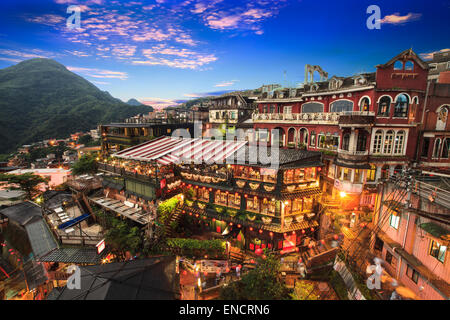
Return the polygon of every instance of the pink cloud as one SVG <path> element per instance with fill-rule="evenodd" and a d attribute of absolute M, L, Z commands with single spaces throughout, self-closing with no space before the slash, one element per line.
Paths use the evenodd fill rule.
<path fill-rule="evenodd" d="M 408 13 L 407 15 L 403 16 L 402 16 L 398 13 L 393 13 L 395 14 L 385 16 L 384 18 L 380 20 L 380 23 L 393 24 L 403 24 L 412 21 L 420 19 L 420 17 L 423 15 L 419 13 Z"/>

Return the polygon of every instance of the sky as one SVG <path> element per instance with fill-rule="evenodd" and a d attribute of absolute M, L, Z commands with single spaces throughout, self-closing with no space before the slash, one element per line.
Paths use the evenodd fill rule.
<path fill-rule="evenodd" d="M 80 0 L 0 0 L 0 69 L 27 59 L 39 57 L 54 59 L 115 97 L 126 101 L 133 98 L 158 108 L 176 104 L 185 100 L 237 90 L 253 89 L 265 84 L 277 83 L 286 86 L 296 86 L 304 81 L 304 64 L 319 65 L 331 76 L 348 76 L 363 72 L 374 72 L 376 65 L 384 63 L 402 51 L 411 48 L 424 59 L 429 59 L 432 53 L 450 48 L 450 0 L 440 1 L 411 0 L 407 1 L 345 0 L 340 1 L 296 0 L 158 0 L 138 1 Z M 365 23 L 373 12 L 367 13 L 369 5 L 377 5 L 380 9 L 380 29 L 369 29 Z M 67 9 L 75 4 L 80 11 L 79 28 L 68 27 L 67 22 L 74 12 Z"/>

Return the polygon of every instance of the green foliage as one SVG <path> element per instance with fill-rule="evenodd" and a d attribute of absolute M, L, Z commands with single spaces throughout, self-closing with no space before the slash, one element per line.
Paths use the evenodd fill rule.
<path fill-rule="evenodd" d="M 20 174 L 22 175 L 6 174 L 0 174 L 0 181 L 8 182 L 11 186 L 7 187 L 11 190 L 24 190 L 27 196 L 27 199 L 31 200 L 35 196 L 40 193 L 39 185 L 43 183 L 47 185 L 49 180 L 48 178 L 44 178 L 38 175 L 31 173 Z"/>
<path fill-rule="evenodd" d="M 220 298 L 226 300 L 288 300 L 292 298 L 290 290 L 286 287 L 279 277 L 280 263 L 276 256 L 271 253 L 265 253 L 267 258 L 263 259 L 261 257 L 257 259 L 256 268 L 243 275 L 241 280 L 221 289 Z"/>
<path fill-rule="evenodd" d="M 132 254 L 136 254 L 141 246 L 142 242 L 142 238 L 139 229 L 136 227 L 130 227 L 127 222 L 110 216 L 108 220 L 111 226 L 107 231 L 105 237 L 106 243 L 111 246 L 112 250 L 118 254 L 124 256 L 126 251 L 130 251 Z"/>
<path fill-rule="evenodd" d="M 89 135 L 84 135 L 80 137 L 79 136 L 78 143 L 78 144 L 82 144 L 85 145 L 91 142 L 92 141 L 92 137 Z"/>
<path fill-rule="evenodd" d="M 130 106 L 102 91 L 88 81 L 66 69 L 63 65 L 48 59 L 31 59 L 10 67 L 0 70 L 0 136 L 2 140 L 0 147 L 0 152 L 5 153 L 13 150 L 21 145 L 39 141 L 44 139 L 68 137 L 71 133 L 79 131 L 86 131 L 95 127 L 100 123 L 105 123 L 122 119 L 141 113 L 146 113 L 151 110 L 146 106 Z"/>
<path fill-rule="evenodd" d="M 348 294 L 346 286 L 344 281 L 337 271 L 333 270 L 332 270 L 329 278 L 329 282 L 338 296 L 340 300 L 348 300 Z"/>
<path fill-rule="evenodd" d="M 186 200 L 192 200 L 194 196 L 194 192 L 193 188 L 188 188 L 183 191 L 183 194 Z"/>
<path fill-rule="evenodd" d="M 198 257 L 206 255 L 213 257 L 217 256 L 222 258 L 225 254 L 225 241 L 219 240 L 218 239 L 212 240 L 202 240 L 179 238 L 169 238 L 166 242 L 168 248 L 174 250 L 179 254 L 183 256 L 194 257 Z"/>
<path fill-rule="evenodd" d="M 167 221 L 170 215 L 175 209 L 179 201 L 178 197 L 176 196 L 175 196 L 161 203 L 157 209 L 158 219 L 161 224 L 166 224 Z"/>
<path fill-rule="evenodd" d="M 292 294 L 291 295 L 292 299 L 297 300 L 319 300 L 320 296 L 315 293 L 315 287 L 313 283 L 306 281 L 298 281 L 295 283 L 295 287 Z"/>
<path fill-rule="evenodd" d="M 75 163 L 72 167 L 72 174 L 76 175 L 91 174 L 96 173 L 97 171 L 97 163 L 95 159 L 92 155 L 85 155 L 80 158 L 80 160 Z"/>

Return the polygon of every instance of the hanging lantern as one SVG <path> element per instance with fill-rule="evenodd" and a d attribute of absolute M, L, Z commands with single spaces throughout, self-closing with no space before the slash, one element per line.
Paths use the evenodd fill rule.
<path fill-rule="evenodd" d="M 239 228 L 241 228 L 241 225 L 239 224 L 236 226 Z"/>
<path fill-rule="evenodd" d="M 264 252 L 263 251 L 261 248 L 259 248 L 255 250 L 255 254 L 260 255 Z"/>
<path fill-rule="evenodd" d="M 337 234 L 332 237 L 336 240 L 338 240 L 339 236 Z"/>
<path fill-rule="evenodd" d="M 261 230 L 260 228 L 259 233 L 262 234 L 263 232 L 262 228 Z"/>
<path fill-rule="evenodd" d="M 302 230 L 302 234 L 305 234 L 305 230 L 303 228 Z"/>
<path fill-rule="evenodd" d="M 273 232 L 271 232 L 269 233 L 270 237 L 273 237 Z"/>
<path fill-rule="evenodd" d="M 205 271 L 204 274 L 204 276 L 207 276 L 208 274 L 209 273 Z"/>
<path fill-rule="evenodd" d="M 234 224 L 231 222 L 228 224 L 231 226 Z"/>
<path fill-rule="evenodd" d="M 217 220 L 214 218 L 211 220 L 214 222 Z"/>
<path fill-rule="evenodd" d="M 312 231 L 310 232 L 314 232 L 314 228 L 309 229 Z"/>
<path fill-rule="evenodd" d="M 250 227 L 249 230 L 252 231 L 253 231 L 253 227 Z"/>
<path fill-rule="evenodd" d="M 294 231 L 292 231 L 292 235 L 295 235 L 297 233 Z"/>

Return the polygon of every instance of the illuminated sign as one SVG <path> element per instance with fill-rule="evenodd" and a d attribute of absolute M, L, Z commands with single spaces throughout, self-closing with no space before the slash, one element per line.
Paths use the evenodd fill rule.
<path fill-rule="evenodd" d="M 105 241 L 104 239 L 102 240 L 96 245 L 97 251 L 98 255 L 99 254 L 105 249 Z"/>

